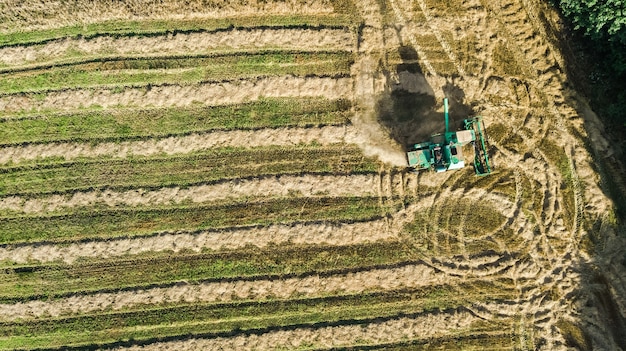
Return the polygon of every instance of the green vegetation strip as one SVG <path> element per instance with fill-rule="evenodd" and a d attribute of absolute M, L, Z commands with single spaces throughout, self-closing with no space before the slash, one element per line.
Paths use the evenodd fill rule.
<path fill-rule="evenodd" d="M 0 269 L 0 303 L 6 303 L 35 299 L 48 299 L 71 294 L 80 294 L 150 286 L 168 286 L 177 281 L 194 282 L 226 278 L 241 279 L 274 279 L 278 276 L 327 272 L 405 262 L 412 259 L 412 247 L 399 242 L 385 242 L 335 247 L 312 246 L 294 247 L 274 247 L 270 249 L 247 249 L 230 252 L 203 254 L 173 255 L 169 253 L 154 254 L 140 259 L 128 259 L 68 265 L 60 264 Z"/>
<path fill-rule="evenodd" d="M 182 186 L 221 180 L 282 174 L 376 172 L 378 165 L 378 161 L 363 156 L 361 150 L 356 147 L 339 144 L 325 147 L 312 146 L 241 148 L 227 148 L 211 149 L 200 153 L 169 156 L 145 157 L 132 157 L 124 159 L 91 159 L 74 162 L 48 163 L 36 163 L 25 166 L 0 168 L 0 194 L 6 195 L 17 194 L 66 193 L 74 191 L 107 188 L 122 190 L 136 187 L 153 188 L 168 186 Z"/>
<path fill-rule="evenodd" d="M 514 337 L 516 336 L 509 332 L 511 326 L 503 323 L 502 328 L 499 332 L 494 325 L 485 333 L 480 333 L 472 329 L 467 335 L 458 335 L 456 334 L 439 338 L 430 338 L 426 340 L 415 340 L 389 344 L 364 345 L 325 349 L 314 349 L 318 351 L 352 351 L 359 350 L 363 351 L 370 350 L 401 351 L 430 351 L 435 350 L 458 351 L 484 351 L 489 350 L 496 351 L 511 350 L 515 349 Z"/>
<path fill-rule="evenodd" d="M 346 14 L 322 15 L 275 15 L 206 19 L 182 20 L 157 20 L 135 21 L 111 21 L 88 24 L 83 24 L 52 29 L 0 34 L 0 46 L 29 45 L 48 42 L 52 40 L 66 38 L 82 38 L 89 39 L 101 36 L 151 36 L 171 33 L 192 32 L 207 32 L 232 29 L 233 28 L 254 28 L 273 27 L 278 28 L 289 27 L 304 28 L 308 27 L 337 28 L 346 28 L 354 25 L 355 18 Z"/>
<path fill-rule="evenodd" d="M 233 105 L 159 108 L 149 109 L 114 109 L 81 111 L 69 114 L 52 114 L 19 119 L 0 119 L 0 144 L 39 143 L 57 141 L 77 141 L 122 140 L 137 137 L 155 137 L 218 130 L 270 128 L 290 126 L 298 127 L 345 124 L 349 122 L 351 103 L 346 100 L 330 100 L 322 98 L 266 98 L 258 101 Z"/>
<path fill-rule="evenodd" d="M 547 161 L 551 163 L 556 167 L 563 178 L 563 182 L 560 189 L 563 202 L 562 206 L 563 210 L 563 219 L 568 229 L 573 230 L 577 224 L 574 220 L 576 216 L 575 191 L 575 184 L 569 159 L 563 147 L 548 138 L 544 138 L 539 146 L 540 149 L 548 159 Z"/>
<path fill-rule="evenodd" d="M 462 234 L 467 237 L 478 237 L 487 235 L 494 232 L 504 224 L 507 218 L 496 209 L 488 204 L 475 203 L 465 200 L 461 200 L 453 199 L 444 203 L 440 206 L 432 208 L 424 212 L 417 213 L 413 222 L 409 223 L 404 229 L 409 233 L 419 236 L 444 231 L 456 237 Z M 441 214 L 437 216 L 433 215 L 434 212 Z"/>
<path fill-rule="evenodd" d="M 66 67 L 56 67 L 40 70 L 0 74 L 0 93 L 12 93 L 56 90 L 68 88 L 76 89 L 102 85 L 125 86 L 171 83 L 181 84 L 275 75 L 290 75 L 303 76 L 307 75 L 328 76 L 348 75 L 355 58 L 348 52 L 326 53 L 297 53 L 273 52 L 275 53 L 241 54 L 202 58 L 170 59 L 144 59 L 83 64 Z"/>
<path fill-rule="evenodd" d="M 316 324 L 344 325 L 370 323 L 412 314 L 417 316 L 443 310 L 453 313 L 461 305 L 471 303 L 469 299 L 484 301 L 493 300 L 488 296 L 467 295 L 455 287 L 441 285 L 428 287 L 417 291 L 395 291 L 281 301 L 238 302 L 218 305 L 196 305 L 97 315 L 13 323 L 6 323 L 0 326 L 0 348 L 25 348 L 48 347 L 110 343 L 120 340 L 130 340 L 137 341 L 180 336 L 187 337 L 192 335 L 209 336 L 219 333 L 236 333 L 244 331 Z"/>
<path fill-rule="evenodd" d="M 329 221 L 365 220 L 377 218 L 383 213 L 377 197 L 365 198 L 291 198 L 262 202 L 240 203 L 217 205 L 167 207 L 150 209 L 104 210 L 100 211 L 86 210 L 70 214 L 45 217 L 26 217 L 0 218 L 0 243 L 11 243 L 56 240 L 77 240 L 87 238 L 104 238 L 126 236 L 144 235 L 160 231 L 184 230 L 188 231 L 242 225 L 264 225 L 278 222 L 283 223 L 303 221 Z"/>

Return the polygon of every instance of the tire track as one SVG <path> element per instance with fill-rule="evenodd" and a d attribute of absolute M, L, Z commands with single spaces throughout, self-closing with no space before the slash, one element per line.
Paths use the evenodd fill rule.
<path fill-rule="evenodd" d="M 228 302 L 243 299 L 287 299 L 294 296 L 316 297 L 333 294 L 356 294 L 368 291 L 389 290 L 404 288 L 416 288 L 436 284 L 450 283 L 452 279 L 423 264 L 417 263 L 395 268 L 377 268 L 363 271 L 327 276 L 318 275 L 301 278 L 293 278 L 270 280 L 242 280 L 211 282 L 196 284 L 180 283 L 174 286 L 84 295 L 79 295 L 48 301 L 37 300 L 13 304 L 0 304 L 0 318 L 5 321 L 11 321 L 43 317 L 54 317 L 90 313 L 99 311 L 128 309 L 148 304 L 205 303 Z"/>
<path fill-rule="evenodd" d="M 278 176 L 259 179 L 238 179 L 212 184 L 191 186 L 183 188 L 177 187 L 167 187 L 156 190 L 136 189 L 120 192 L 112 190 L 103 190 L 83 192 L 77 192 L 70 195 L 54 195 L 42 197 L 26 198 L 15 196 L 0 199 L 0 210 L 8 210 L 14 212 L 30 214 L 41 214 L 49 212 L 62 211 L 78 207 L 105 205 L 110 207 L 125 206 L 154 206 L 180 203 L 190 201 L 194 203 L 213 202 L 232 198 L 261 197 L 267 198 L 272 197 L 299 196 L 303 197 L 326 196 L 334 197 L 349 196 L 377 196 L 374 186 L 377 180 L 377 175 L 352 175 L 348 176 L 334 175 L 304 175 L 302 176 Z"/>
<path fill-rule="evenodd" d="M 250 29 L 231 29 L 222 31 L 167 34 L 151 36 L 129 36 L 125 37 L 101 36 L 89 39 L 81 38 L 67 38 L 57 39 L 41 44 L 0 48 L 0 63 L 12 67 L 21 67 L 29 64 L 45 62 L 63 62 L 74 56 L 83 59 L 91 57 L 150 56 L 174 56 L 208 54 L 223 51 L 248 49 L 252 50 L 273 49 L 310 51 L 319 50 L 353 51 L 355 41 L 354 33 L 347 29 L 308 29 L 252 28 Z"/>
<path fill-rule="evenodd" d="M 457 71 L 461 76 L 465 76 L 466 73 L 452 49 L 448 43 L 442 35 L 440 30 L 435 27 L 433 19 L 428 12 L 428 10 L 424 0 L 415 0 L 418 4 L 423 14 L 426 19 L 426 23 L 432 32 L 436 37 L 444 51 L 454 65 Z"/>
<path fill-rule="evenodd" d="M 579 286 L 580 274 L 568 268 L 580 264 L 578 245 L 582 231 L 582 217 L 593 214 L 585 210 L 585 193 L 597 201 L 599 190 L 596 182 L 592 181 L 591 187 L 583 190 L 578 172 L 592 173 L 589 155 L 580 142 L 573 137 L 568 128 L 580 126 L 580 116 L 570 105 L 575 97 L 562 86 L 565 78 L 560 66 L 558 54 L 545 37 L 545 32 L 537 23 L 535 9 L 526 1 L 513 2 L 504 0 L 498 4 L 489 4 L 497 15 L 504 33 L 517 43 L 520 52 L 526 66 L 531 68 L 535 76 L 530 85 L 536 88 L 550 118 L 554 130 L 545 132 L 558 133 L 558 145 L 565 148 L 571 184 L 567 184 L 567 175 L 552 172 L 558 165 L 551 165 L 545 181 L 541 183 L 544 189 L 544 210 L 548 215 L 543 217 L 544 222 L 540 229 L 541 234 L 530 246 L 530 253 L 540 274 L 538 279 L 522 285 L 525 295 L 531 297 L 520 304 L 520 313 L 526 318 L 539 321 L 542 326 L 541 331 L 537 330 L 538 336 L 542 338 L 546 349 L 552 349 L 564 343 L 563 336 L 545 332 L 554 327 L 558 320 L 573 313 L 571 298 L 550 301 L 547 291 L 563 296 L 575 295 L 576 286 Z M 572 228 L 566 231 L 563 226 L 564 206 L 562 184 L 573 187 L 574 197 L 574 215 Z M 543 162 L 549 163 L 544 154 L 537 150 L 534 154 L 539 155 Z M 595 213 L 595 218 L 599 217 L 600 213 Z M 529 174 L 530 179 L 537 177 Z M 549 134 L 542 138 L 550 138 Z"/>
<path fill-rule="evenodd" d="M 199 20 L 209 18 L 220 18 L 238 16 L 254 16 L 260 13 L 268 15 L 314 14 L 330 14 L 334 11 L 332 5 L 329 1 L 319 0 L 297 0 L 265 1 L 219 0 L 208 3 L 203 1 L 168 0 L 164 1 L 134 0 L 125 0 L 112 4 L 108 2 L 95 2 L 82 0 L 69 3 L 61 0 L 56 0 L 41 2 L 24 2 L 8 0 L 3 0 L 0 4 L 0 32 L 11 32 L 18 28 L 22 31 L 48 29 L 62 26 L 83 25 L 107 21 L 176 20 L 180 19 L 193 20 Z"/>
<path fill-rule="evenodd" d="M 544 173 L 538 174 L 525 170 L 529 179 L 534 179 L 544 177 L 538 180 L 544 189 L 544 208 L 539 210 L 544 221 L 538 227 L 540 235 L 534 235 L 531 223 L 526 220 L 518 204 L 517 209 L 518 214 L 511 225 L 519 228 L 518 235 L 522 234 L 531 239 L 526 248 L 514 248 L 532 255 L 532 264 L 524 269 L 529 272 L 536 271 L 543 279 L 529 280 L 520 285 L 520 291 L 525 291 L 527 296 L 536 296 L 531 300 L 521 298 L 516 309 L 511 310 L 512 315 L 522 316 L 523 320 L 545 319 L 545 310 L 552 310 L 553 303 L 544 303 L 541 299 L 546 296 L 545 289 L 556 289 L 566 295 L 575 285 L 570 282 L 579 275 L 572 272 L 565 276 L 563 267 L 570 267 L 576 264 L 569 254 L 564 257 L 555 249 L 555 245 L 566 245 L 562 252 L 576 252 L 576 248 L 571 245 L 577 240 L 572 240 L 572 235 L 577 236 L 577 229 L 572 233 L 563 232 L 562 223 L 562 210 L 563 202 L 559 196 L 562 180 L 553 167 L 548 165 L 546 155 L 536 150 L 533 154 L 540 165 L 536 165 Z M 504 33 L 510 30 L 512 40 L 521 46 L 521 56 L 528 58 L 527 66 L 532 67 L 537 76 L 530 85 L 534 86 L 553 118 L 553 122 L 561 136 L 569 134 L 563 121 L 576 115 L 572 108 L 564 104 L 566 98 L 562 94 L 562 89 L 558 66 L 551 57 L 551 52 L 537 36 L 533 29 L 526 26 L 529 22 L 520 18 L 526 15 L 526 10 L 518 4 L 507 2 L 489 4 L 502 21 Z M 556 336 L 539 333 L 547 341 L 549 349 L 563 343 Z M 567 313 L 567 308 L 555 308 L 546 325 L 552 326 L 560 314 Z M 575 194 L 576 219 L 582 214 L 584 198 L 579 194 Z M 568 155 L 571 160 L 576 153 L 587 154 L 582 148 L 573 147 Z M 492 272 L 493 277 L 511 272 L 511 268 L 501 272 Z M 547 128 L 541 137 L 533 136 L 535 141 L 546 137 Z M 572 173 L 578 172 L 570 160 L 570 168 Z M 574 183 L 579 182 L 577 175 L 572 174 Z M 574 143 L 570 137 L 565 139 L 565 143 Z M 454 274 L 449 269 L 447 274 Z M 461 270 L 460 275 L 466 276 Z M 436 266 L 441 269 L 446 267 Z"/>

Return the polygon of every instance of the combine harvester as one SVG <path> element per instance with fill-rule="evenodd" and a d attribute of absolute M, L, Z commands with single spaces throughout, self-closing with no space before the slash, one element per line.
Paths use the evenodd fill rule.
<path fill-rule="evenodd" d="M 407 155 L 409 166 L 416 170 L 430 169 L 439 172 L 460 169 L 465 166 L 463 151 L 464 146 L 472 143 L 474 151 L 474 167 L 476 174 L 482 176 L 492 173 L 492 167 L 489 162 L 486 143 L 486 137 L 484 124 L 480 116 L 464 120 L 464 130 L 449 132 L 448 98 L 444 98 L 445 133 L 433 134 L 430 141 L 420 143 L 413 145 Z"/>

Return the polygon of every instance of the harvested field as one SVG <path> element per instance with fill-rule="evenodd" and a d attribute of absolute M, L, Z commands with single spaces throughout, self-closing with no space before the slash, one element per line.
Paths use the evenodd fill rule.
<path fill-rule="evenodd" d="M 60 65 L 88 60 L 99 60 L 144 57 L 152 57 L 156 60 L 173 56 L 213 55 L 244 50 L 253 51 L 278 49 L 307 51 L 316 50 L 328 50 L 349 51 L 353 49 L 356 39 L 350 31 L 344 28 L 327 28 L 295 29 L 283 28 L 231 29 L 227 27 L 223 30 L 171 34 L 165 31 L 159 35 L 141 36 L 99 36 L 91 39 L 79 38 L 59 38 L 37 43 L 0 47 L 0 63 L 5 66 L 3 71 L 17 70 L 40 65 Z"/>
<path fill-rule="evenodd" d="M 0 1 L 0 349 L 139 350 L 358 350 L 615 350 L 625 348 L 626 288 L 623 228 L 610 197 L 621 189 L 618 167 L 611 163 L 609 142 L 603 138 L 602 125 L 563 73 L 568 61 L 560 54 L 558 14 L 541 0 L 362 0 L 215 1 L 23 2 Z M 449 98 L 451 125 L 455 128 L 467 117 L 483 114 L 495 173 L 485 177 L 475 176 L 471 166 L 444 173 L 408 171 L 405 148 L 443 130 L 441 99 Z"/>
<path fill-rule="evenodd" d="M 181 107 L 206 104 L 210 105 L 233 104 L 257 100 L 261 98 L 302 97 L 346 98 L 350 96 L 351 80 L 340 75 L 339 77 L 304 77 L 286 76 L 228 80 L 220 82 L 210 81 L 191 83 L 177 83 L 152 86 L 148 84 L 136 86 L 132 85 L 117 87 L 98 87 L 82 89 L 67 89 L 42 92 L 0 95 L 0 106 L 6 114 L 42 113 L 49 110 L 60 111 L 80 110 L 86 108 L 113 108 L 121 106 L 138 107 Z"/>
<path fill-rule="evenodd" d="M 334 9 L 331 1 L 302 0 L 280 1 L 237 1 L 227 0 L 206 2 L 198 1 L 173 1 L 157 2 L 149 0 L 145 1 L 127 1 L 113 5 L 107 2 L 94 3 L 87 1 L 81 1 L 69 3 L 62 1 L 49 1 L 41 3 L 23 3 L 10 0 L 5 0 L 0 5 L 2 12 L 0 31 L 5 32 L 14 31 L 16 27 L 26 30 L 56 28 L 70 25 L 103 22 L 118 20 L 168 20 L 172 19 L 219 18 L 234 16 L 251 16 L 259 13 L 270 14 L 290 14 L 294 13 L 309 14 L 332 14 Z"/>

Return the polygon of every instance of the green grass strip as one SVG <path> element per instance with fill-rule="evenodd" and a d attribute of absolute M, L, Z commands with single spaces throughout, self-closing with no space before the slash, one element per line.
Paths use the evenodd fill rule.
<path fill-rule="evenodd" d="M 393 291 L 389 292 L 281 301 L 257 302 L 247 302 L 219 305 L 195 305 L 164 309 L 146 310 L 128 313 L 119 313 L 53 320 L 35 321 L 2 325 L 0 333 L 7 339 L 0 339 L 0 348 L 25 348 L 48 347 L 109 343 L 121 340 L 148 340 L 166 337 L 218 333 L 318 323 L 354 324 L 382 322 L 379 318 L 393 318 L 398 315 L 427 313 L 442 306 L 446 309 L 453 309 L 469 301 L 454 288 L 444 285 L 431 287 L 413 292 Z M 467 330 L 450 330 L 451 333 L 467 332 Z M 492 300 L 487 296 L 482 296 L 480 300 Z"/>
<path fill-rule="evenodd" d="M 239 28 L 270 27 L 319 27 L 346 28 L 354 25 L 355 17 L 345 14 L 321 15 L 273 15 L 208 19 L 180 20 L 115 21 L 109 21 L 97 23 L 76 25 L 51 29 L 8 33 L 0 34 L 0 47 L 10 45 L 30 45 L 63 38 L 90 38 L 107 35 L 128 36 L 154 35 L 175 32 L 194 32 L 224 30 L 232 27 Z"/>
<path fill-rule="evenodd" d="M 323 147 L 312 146 L 241 148 L 229 148 L 211 149 L 198 153 L 181 155 L 102 160 L 94 159 L 72 162 L 41 164 L 33 164 L 25 166 L 0 168 L 0 194 L 5 195 L 17 194 L 30 195 L 45 193 L 63 193 L 74 191 L 105 188 L 124 189 L 139 187 L 157 188 L 165 186 L 182 186 L 204 182 L 267 175 L 285 174 L 375 172 L 378 167 L 378 161 L 363 156 L 361 150 L 356 147 L 341 144 Z"/>
<path fill-rule="evenodd" d="M 256 277 L 260 278 L 278 275 L 331 271 L 377 265 L 404 262 L 412 258 L 412 247 L 399 242 L 386 242 L 334 247 L 313 246 L 299 247 L 275 247 L 271 249 L 248 249 L 222 253 L 184 255 L 156 254 L 140 259 L 123 259 L 114 261 L 68 265 L 50 265 L 0 269 L 0 302 L 7 303 L 34 299 L 48 299 L 71 294 L 83 294 L 98 291 L 155 285 L 162 286 L 180 281 L 193 282 L 211 279 Z"/>
<path fill-rule="evenodd" d="M 298 127 L 348 124 L 351 104 L 346 100 L 329 100 L 322 98 L 266 98 L 258 101 L 235 105 L 158 108 L 152 109 L 112 109 L 83 111 L 70 114 L 53 114 L 31 118 L 0 120 L 0 144 L 15 144 L 35 142 L 70 141 L 84 141 L 126 139 L 134 137 L 155 137 L 216 130 L 270 128 L 290 126 Z"/>
<path fill-rule="evenodd" d="M 472 330 L 467 334 L 462 335 L 446 336 L 438 338 L 430 338 L 426 340 L 417 340 L 405 341 L 397 343 L 387 344 L 370 345 L 366 347 L 343 347 L 327 349 L 317 349 L 315 350 L 340 351 L 371 350 L 400 351 L 431 351 L 435 350 L 458 351 L 494 351 L 515 350 L 517 345 L 513 341 L 515 336 L 510 332 L 511 326 L 505 323 L 499 333 L 495 327 L 488 331 L 488 333 L 480 333 Z"/>
<path fill-rule="evenodd" d="M 217 80 L 237 79 L 273 75 L 290 75 L 303 76 L 307 75 L 330 76 L 346 75 L 350 73 L 350 67 L 354 61 L 351 53 L 277 53 L 233 55 L 211 58 L 178 60 L 170 65 L 182 67 L 169 69 L 165 63 L 165 69 L 153 69 L 149 67 L 158 67 L 167 60 L 158 59 L 153 62 L 143 62 L 147 69 L 135 69 L 131 71 L 123 69 L 100 70 L 97 64 L 62 67 L 55 67 L 50 69 L 4 74 L 0 74 L 0 93 L 12 93 L 57 90 L 67 88 L 86 88 L 94 86 L 122 86 L 169 83 L 181 84 Z"/>
<path fill-rule="evenodd" d="M 264 202 L 241 203 L 184 207 L 172 207 L 153 209 L 135 209 L 90 211 L 86 210 L 66 215 L 43 217 L 24 217 L 0 218 L 0 243 L 13 243 L 52 240 L 79 240 L 85 238 L 103 238 L 143 235 L 161 231 L 186 230 L 191 231 L 195 230 L 243 225 L 267 225 L 273 223 L 280 223 L 300 221 L 316 221 L 329 220 L 336 221 L 376 219 L 383 212 L 379 205 L 379 198 L 365 198 L 289 198 Z"/>

